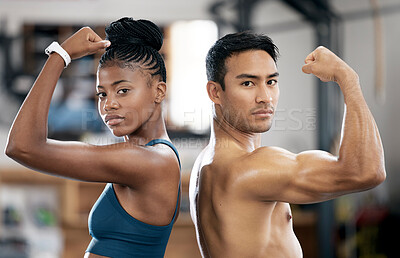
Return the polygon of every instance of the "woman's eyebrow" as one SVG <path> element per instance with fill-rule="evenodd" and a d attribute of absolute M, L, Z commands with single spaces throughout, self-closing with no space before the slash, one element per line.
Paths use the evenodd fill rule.
<path fill-rule="evenodd" d="M 119 80 L 114 82 L 110 85 L 114 86 L 124 82 L 132 82 L 128 80 Z M 104 88 L 104 86 L 98 85 L 97 84 L 96 88 Z"/>
<path fill-rule="evenodd" d="M 110 85 L 114 86 L 120 83 L 127 82 L 132 82 L 128 80 L 119 80 L 114 82 Z"/>

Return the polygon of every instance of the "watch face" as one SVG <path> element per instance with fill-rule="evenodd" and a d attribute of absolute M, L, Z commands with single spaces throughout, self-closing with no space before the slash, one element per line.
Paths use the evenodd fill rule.
<path fill-rule="evenodd" d="M 45 50 L 45 53 L 48 55 L 52 53 L 53 51 L 54 53 L 54 48 L 57 43 L 56 42 L 52 42 Z"/>
<path fill-rule="evenodd" d="M 63 59 L 65 64 L 65 67 L 67 67 L 71 61 L 71 59 L 69 55 L 58 43 L 54 41 L 45 49 L 45 53 L 48 55 L 49 55 L 54 52 L 55 52 L 60 55 Z"/>

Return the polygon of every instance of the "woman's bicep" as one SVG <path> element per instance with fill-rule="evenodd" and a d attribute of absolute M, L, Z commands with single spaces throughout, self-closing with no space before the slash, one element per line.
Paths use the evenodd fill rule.
<path fill-rule="evenodd" d="M 80 142 L 66 141 L 47 140 L 46 146 L 42 154 L 38 153 L 38 165 L 44 168 L 45 172 L 61 176 L 80 180 L 84 181 L 105 182 L 106 176 L 104 172 L 102 171 L 100 161 L 105 158 L 100 147 Z"/>
<path fill-rule="evenodd" d="M 145 174 L 140 172 L 146 170 L 146 166 L 150 166 L 152 161 L 152 152 L 142 147 L 126 143 L 119 143 L 111 145 L 101 146 L 97 146 L 79 142 L 71 142 L 51 140 L 49 139 L 46 143 L 35 151 L 25 154 L 22 164 L 42 172 L 50 174 L 84 181 L 97 182 L 113 182 L 111 183 L 129 184 L 132 180 L 132 176 L 136 176 L 135 181 L 145 180 Z M 138 160 L 142 162 L 135 162 Z"/>

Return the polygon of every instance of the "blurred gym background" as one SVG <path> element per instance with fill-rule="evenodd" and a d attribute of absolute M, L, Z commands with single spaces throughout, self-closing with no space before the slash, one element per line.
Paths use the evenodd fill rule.
<path fill-rule="evenodd" d="M 168 258 L 183 258 L 200 257 L 189 212 L 187 190 L 188 179 L 194 159 L 208 141 L 211 105 L 205 91 L 206 80 L 204 58 L 208 49 L 215 40 L 227 33 L 244 30 L 251 30 L 269 35 L 279 47 L 281 56 L 278 62 L 281 96 L 273 128 L 262 136 L 263 145 L 276 145 L 295 152 L 311 149 L 320 149 L 336 153 L 340 134 L 343 110 L 343 99 L 338 87 L 332 83 L 322 83 L 312 76 L 303 74 L 301 68 L 305 57 L 320 44 L 331 49 L 358 72 L 364 95 L 379 127 L 385 150 L 387 179 L 380 187 L 361 193 L 348 195 L 332 201 L 309 205 L 292 205 L 295 231 L 303 247 L 304 257 L 337 258 L 373 258 L 400 257 L 396 248 L 396 237 L 400 229 L 400 177 L 400 138 L 397 134 L 400 130 L 400 90 L 397 77 L 400 73 L 400 0 L 394 0 L 170 0 L 114 0 L 0 0 L 0 258 L 23 257 L 82 257 L 90 238 L 87 227 L 87 215 L 105 185 L 53 177 L 24 168 L 6 157 L 3 152 L 11 123 L 46 59 L 44 49 L 53 41 L 61 42 L 83 26 L 90 26 L 103 38 L 105 25 L 121 17 L 127 16 L 152 20 L 163 29 L 165 40 L 162 50 L 167 66 L 168 97 L 165 102 L 166 120 L 170 136 L 179 150 L 183 163 L 182 171 L 183 191 L 180 217 L 174 227 L 166 254 Z M 97 115 L 94 91 L 98 54 L 74 61 L 63 73 L 53 98 L 49 116 L 49 138 L 64 140 L 78 140 L 94 144 L 108 144 L 122 140 L 111 136 Z"/>

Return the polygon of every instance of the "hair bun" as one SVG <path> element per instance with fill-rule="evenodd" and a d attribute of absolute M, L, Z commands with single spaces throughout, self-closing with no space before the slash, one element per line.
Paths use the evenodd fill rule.
<path fill-rule="evenodd" d="M 157 25 L 150 21 L 146 20 L 135 20 L 129 17 L 125 17 L 111 23 L 110 25 L 106 27 L 106 38 L 111 41 L 111 47 L 115 47 L 127 45 L 132 45 L 150 46 L 158 51 L 161 49 L 163 41 L 163 36 L 160 30 Z"/>

